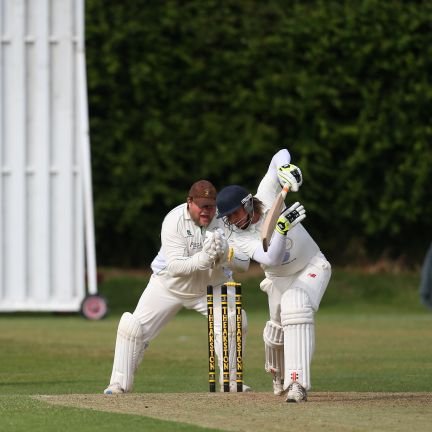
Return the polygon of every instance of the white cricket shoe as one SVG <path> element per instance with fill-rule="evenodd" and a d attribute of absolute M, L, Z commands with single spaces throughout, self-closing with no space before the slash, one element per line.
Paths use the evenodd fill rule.
<path fill-rule="evenodd" d="M 279 375 L 274 375 L 273 382 L 273 389 L 274 395 L 279 396 L 283 395 L 285 392 L 283 386 L 283 381 Z"/>
<path fill-rule="evenodd" d="M 114 384 L 110 384 L 104 391 L 104 394 L 109 395 L 116 394 L 120 394 L 124 393 L 124 391 L 118 383 L 112 383 Z"/>
<path fill-rule="evenodd" d="M 237 392 L 237 384 L 235 381 L 231 381 L 230 384 L 230 392 Z M 243 392 L 251 392 L 252 390 L 253 389 L 249 386 L 243 383 Z M 220 387 L 220 392 L 224 392 L 224 387 L 222 383 Z"/>
<path fill-rule="evenodd" d="M 307 393 L 303 386 L 298 383 L 299 382 L 293 381 L 289 386 L 287 390 L 287 395 L 286 402 L 292 402 L 296 403 L 305 402 L 307 401 Z"/>

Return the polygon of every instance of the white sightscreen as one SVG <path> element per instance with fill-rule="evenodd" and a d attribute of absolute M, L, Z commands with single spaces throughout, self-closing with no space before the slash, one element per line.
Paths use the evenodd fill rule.
<path fill-rule="evenodd" d="M 94 294 L 96 289 L 92 202 L 84 48 L 84 0 L 0 0 L 0 234 L 0 311 L 77 311 L 88 290 Z"/>

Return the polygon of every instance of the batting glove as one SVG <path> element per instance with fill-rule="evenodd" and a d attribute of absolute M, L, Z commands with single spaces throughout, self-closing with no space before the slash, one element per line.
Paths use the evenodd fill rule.
<path fill-rule="evenodd" d="M 303 220 L 304 220 L 306 216 L 304 206 L 297 202 L 283 212 L 279 218 L 276 225 L 275 230 L 281 234 L 286 235 L 288 231 Z"/>
<path fill-rule="evenodd" d="M 280 166 L 277 171 L 278 178 L 282 188 L 287 182 L 290 186 L 290 190 L 294 192 L 298 191 L 303 182 L 302 174 L 300 168 L 292 164 L 285 164 L 287 165 Z"/>

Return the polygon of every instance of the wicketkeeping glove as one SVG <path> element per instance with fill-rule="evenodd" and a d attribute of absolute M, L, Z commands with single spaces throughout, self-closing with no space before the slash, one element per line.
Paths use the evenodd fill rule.
<path fill-rule="evenodd" d="M 290 186 L 290 191 L 297 192 L 302 184 L 303 180 L 302 174 L 300 168 L 292 164 L 288 164 L 279 167 L 277 171 L 278 178 L 282 188 L 287 182 Z"/>
<path fill-rule="evenodd" d="M 203 247 L 202 251 L 198 254 L 199 256 L 198 261 L 201 269 L 209 268 L 213 265 L 217 255 L 215 239 L 213 234 L 207 233 L 205 241 L 203 243 Z"/>
<path fill-rule="evenodd" d="M 281 234 L 286 235 L 288 231 L 300 222 L 305 219 L 306 216 L 304 207 L 298 201 L 282 213 L 277 222 L 275 230 Z"/>
<path fill-rule="evenodd" d="M 226 259 L 229 251 L 229 246 L 224 233 L 222 229 L 217 229 L 214 233 L 214 238 L 216 251 L 219 257 L 223 259 L 224 260 Z"/>

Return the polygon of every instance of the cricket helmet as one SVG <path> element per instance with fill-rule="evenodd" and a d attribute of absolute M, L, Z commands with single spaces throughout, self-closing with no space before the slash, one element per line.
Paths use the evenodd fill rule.
<path fill-rule="evenodd" d="M 240 207 L 243 206 L 248 214 L 252 213 L 253 209 L 253 198 L 251 194 L 243 187 L 238 185 L 230 185 L 220 190 L 216 198 L 216 204 L 218 213 L 217 218 L 221 218 L 230 215 Z"/>

